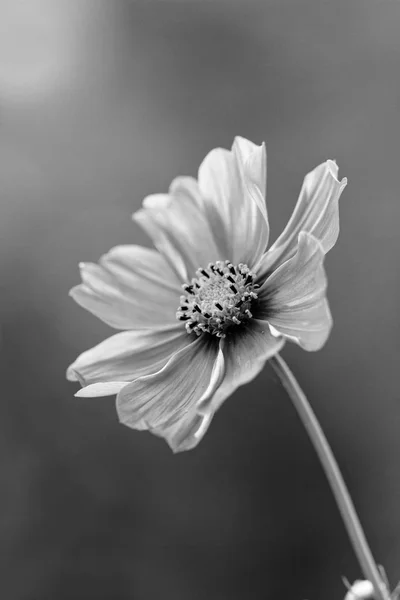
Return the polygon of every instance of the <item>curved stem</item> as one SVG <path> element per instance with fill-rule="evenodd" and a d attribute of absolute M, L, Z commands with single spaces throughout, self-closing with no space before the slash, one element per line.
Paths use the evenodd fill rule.
<path fill-rule="evenodd" d="M 270 359 L 270 364 L 278 376 L 292 401 L 316 451 L 331 487 L 334 496 L 355 552 L 365 577 L 371 582 L 375 590 L 377 600 L 390 600 L 388 589 L 383 581 L 368 544 L 349 493 L 335 458 L 321 427 L 306 397 L 286 363 L 278 354 Z"/>

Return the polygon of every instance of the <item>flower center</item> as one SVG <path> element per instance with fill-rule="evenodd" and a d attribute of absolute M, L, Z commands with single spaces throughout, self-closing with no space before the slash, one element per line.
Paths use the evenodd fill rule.
<path fill-rule="evenodd" d="M 185 326 L 188 333 L 194 332 L 198 335 L 205 332 L 221 337 L 225 337 L 228 330 L 241 324 L 252 317 L 250 310 L 252 301 L 258 297 L 254 290 L 259 287 L 253 283 L 254 275 L 245 264 L 234 265 L 228 261 L 218 261 L 214 263 L 210 263 L 207 268 L 200 268 L 196 273 L 197 277 L 192 279 L 191 284 L 183 286 L 185 294 L 180 297 L 181 303 L 176 314 L 177 319 L 186 322 Z"/>

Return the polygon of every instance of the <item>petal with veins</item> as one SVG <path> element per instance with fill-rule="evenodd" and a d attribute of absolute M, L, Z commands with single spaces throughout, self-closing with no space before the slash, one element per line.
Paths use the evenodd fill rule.
<path fill-rule="evenodd" d="M 77 397 L 103 397 L 117 394 L 121 389 L 128 384 L 124 381 L 111 381 L 107 382 L 101 382 L 89 385 L 83 388 L 74 394 Z"/>
<path fill-rule="evenodd" d="M 297 247 L 298 234 L 302 231 L 310 233 L 320 242 L 324 253 L 328 252 L 336 242 L 339 232 L 339 213 L 338 202 L 341 194 L 347 183 L 347 179 L 338 180 L 338 167 L 334 161 L 328 160 L 316 168 L 306 176 L 294 211 L 285 229 L 261 260 L 260 268 L 257 274 L 259 281 L 263 281 L 268 274 L 295 254 Z"/>
<path fill-rule="evenodd" d="M 110 337 L 96 346 L 82 353 L 67 370 L 67 378 L 71 381 L 79 381 L 82 386 L 109 381 L 119 381 L 130 382 L 138 377 L 159 371 L 167 362 L 172 355 L 191 343 L 192 339 L 178 324 L 178 327 L 162 330 L 138 330 L 122 332 Z"/>
<path fill-rule="evenodd" d="M 200 336 L 187 346 L 173 355 L 164 367 L 155 373 L 140 377 L 123 388 L 117 397 L 117 410 L 121 422 L 133 428 L 143 428 L 144 423 L 148 429 L 161 428 L 165 425 L 169 427 L 182 421 L 195 407 L 205 392 L 209 390 L 209 386 L 218 352 L 218 341 L 211 336 Z M 215 386 L 219 383 L 217 379 Z"/>
<path fill-rule="evenodd" d="M 326 290 L 327 284 L 325 272 L 323 267 L 324 251 L 319 241 L 310 234 L 301 231 L 299 235 L 298 248 L 296 255 L 291 258 L 279 267 L 265 282 L 258 293 L 259 307 L 256 314 L 258 319 L 265 319 L 276 331 L 295 342 L 305 349 L 311 351 L 320 349 L 327 340 L 332 326 L 332 319 L 326 297 Z"/>
<path fill-rule="evenodd" d="M 210 399 L 221 384 L 225 374 L 225 363 L 221 346 L 223 346 L 223 341 L 222 339 L 212 371 L 208 386 L 194 408 L 186 413 L 177 421 L 174 418 L 172 424 L 164 424 L 150 430 L 154 434 L 165 439 L 174 452 L 179 452 L 193 449 L 201 440 L 207 431 L 212 419 L 213 414 L 200 415 L 198 411 L 200 407 Z"/>
<path fill-rule="evenodd" d="M 212 420 L 213 414 L 199 415 L 195 409 L 185 415 L 180 421 L 171 425 L 166 425 L 156 428 L 150 429 L 151 433 L 164 438 L 174 453 L 190 450 L 197 446 L 204 436 Z"/>
<path fill-rule="evenodd" d="M 225 374 L 223 382 L 216 390 L 213 396 L 210 396 L 198 406 L 198 412 L 203 415 L 213 414 L 228 397 L 239 387 L 247 383 L 256 377 L 262 369 L 266 361 L 282 349 L 285 340 L 281 337 L 277 338 L 271 334 L 268 324 L 253 318 L 249 323 L 233 335 L 225 337 L 223 348 L 225 367 Z"/>
<path fill-rule="evenodd" d="M 178 177 L 171 182 L 170 193 L 179 198 L 191 198 L 192 202 L 196 204 L 198 210 L 204 214 L 211 232 L 216 249 L 216 257 L 208 262 L 213 262 L 217 260 L 230 260 L 231 244 L 230 237 L 227 232 L 223 219 L 215 203 L 209 202 L 203 196 L 200 190 L 198 182 L 194 177 Z M 205 262 L 202 266 L 206 266 Z"/>
<path fill-rule="evenodd" d="M 214 238 L 212 229 L 204 213 L 199 208 L 191 195 L 182 193 L 177 194 L 172 185 L 170 194 L 160 194 L 149 196 L 144 200 L 142 209 L 133 214 L 133 218 L 146 232 L 152 239 L 157 249 L 163 254 L 182 282 L 187 282 L 194 276 L 197 269 L 217 260 L 225 259 Z"/>
<path fill-rule="evenodd" d="M 212 150 L 203 161 L 199 169 L 198 177 L 200 191 L 208 211 L 218 213 L 225 230 L 225 237 L 229 258 L 233 264 L 245 263 L 251 268 L 258 262 L 268 243 L 269 228 L 265 203 L 266 169 L 266 162 L 265 145 L 258 146 L 243 138 L 236 137 L 231 151 L 220 148 Z"/>
<path fill-rule="evenodd" d="M 100 264 L 84 263 L 80 264 L 81 270 L 82 284 L 71 289 L 70 294 L 75 301 L 109 325 L 117 329 L 152 328 L 176 324 L 176 311 L 182 291 L 177 277 L 161 254 L 154 250 L 138 246 L 128 245 L 116 247 L 100 259 Z"/>

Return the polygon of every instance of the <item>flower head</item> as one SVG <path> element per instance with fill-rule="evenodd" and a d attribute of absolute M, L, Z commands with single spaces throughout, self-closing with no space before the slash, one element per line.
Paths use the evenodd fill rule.
<path fill-rule="evenodd" d="M 156 250 L 133 245 L 116 246 L 96 264 L 81 263 L 82 283 L 71 290 L 72 297 L 82 306 L 111 326 L 122 331 L 80 355 L 68 369 L 67 377 L 83 386 L 76 396 L 90 397 L 117 394 L 117 410 L 121 422 L 135 429 L 145 429 L 165 439 L 175 452 L 195 447 L 206 431 L 216 410 L 235 389 L 254 378 L 268 359 L 279 351 L 288 339 L 308 350 L 320 350 L 328 337 L 332 323 L 326 296 L 326 278 L 323 266 L 324 256 L 336 242 L 339 230 L 338 199 L 347 182 L 337 180 L 338 168 L 332 160 L 323 163 L 306 176 L 293 214 L 283 232 L 267 252 L 269 229 L 265 199 L 266 177 L 265 145 L 258 146 L 238 136 L 230 151 L 219 148 L 210 152 L 200 166 L 198 178 L 180 177 L 173 181 L 168 193 L 149 196 L 132 218 L 152 237 Z"/>

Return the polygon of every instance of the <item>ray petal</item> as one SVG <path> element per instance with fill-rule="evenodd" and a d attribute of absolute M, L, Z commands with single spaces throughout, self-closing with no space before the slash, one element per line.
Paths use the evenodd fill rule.
<path fill-rule="evenodd" d="M 182 327 L 162 330 L 135 330 L 118 333 L 81 354 L 67 370 L 67 378 L 71 381 L 79 381 L 84 386 L 111 381 L 119 381 L 130 382 L 138 377 L 159 371 L 167 362 L 172 355 L 191 343 L 191 338 Z"/>
<path fill-rule="evenodd" d="M 245 263 L 251 268 L 258 262 L 268 243 L 269 228 L 265 202 L 266 174 L 266 154 L 264 145 L 258 146 L 244 138 L 236 137 L 231 151 L 220 148 L 212 150 L 203 161 L 199 169 L 198 179 L 200 191 L 208 211 L 218 213 L 225 230 L 226 247 L 229 254 L 229 258 L 234 264 Z"/>
<path fill-rule="evenodd" d="M 281 350 L 284 344 L 284 338 L 272 335 L 268 323 L 253 318 L 246 327 L 241 328 L 238 332 L 224 340 L 223 350 L 224 360 L 224 378 L 222 383 L 213 394 L 199 404 L 198 409 L 199 414 L 206 415 L 213 414 L 230 395 L 239 387 L 247 383 L 256 377 L 262 369 L 266 361 Z"/>
<path fill-rule="evenodd" d="M 301 231 L 299 237 L 297 253 L 278 268 L 265 282 L 259 291 L 259 310 L 256 314 L 258 318 L 267 320 L 275 331 L 297 343 L 307 351 L 319 350 L 327 340 L 332 326 L 332 319 L 326 297 L 327 282 L 323 264 L 325 254 L 321 244 L 313 235 Z"/>
<path fill-rule="evenodd" d="M 144 200 L 142 209 L 133 214 L 133 218 L 146 232 L 152 239 L 156 247 L 165 257 L 178 276 L 182 283 L 190 281 L 195 275 L 196 270 L 218 260 L 223 260 L 223 255 L 214 238 L 213 231 L 204 211 L 200 209 L 190 194 L 183 191 L 181 186 L 177 192 L 173 183 L 169 194 L 160 194 L 149 196 Z"/>
<path fill-rule="evenodd" d="M 164 426 L 169 427 L 175 424 L 182 423 L 186 416 L 194 409 L 204 393 L 208 390 L 218 352 L 218 342 L 210 336 L 201 336 L 184 348 L 174 354 L 163 368 L 153 374 L 140 377 L 122 389 L 117 397 L 117 410 L 121 422 L 133 428 L 143 429 L 145 424 L 146 428 L 151 430 L 156 429 L 161 433 Z"/>
<path fill-rule="evenodd" d="M 214 414 L 200 415 L 196 410 L 192 410 L 185 415 L 181 420 L 171 425 L 165 425 L 149 430 L 154 434 L 165 439 L 168 444 L 174 453 L 190 450 L 196 447 L 202 439 L 210 426 Z"/>
<path fill-rule="evenodd" d="M 264 256 L 258 272 L 258 279 L 262 281 L 276 268 L 290 258 L 296 253 L 298 236 L 301 231 L 311 233 L 320 243 L 324 253 L 328 252 L 336 242 L 339 232 L 339 209 L 338 202 L 342 192 L 347 183 L 347 179 L 338 180 L 338 166 L 334 161 L 329 160 L 317 167 L 305 177 L 297 203 L 289 222 L 282 233 Z"/>
<path fill-rule="evenodd" d="M 100 260 L 100 264 L 88 263 L 80 263 L 82 283 L 71 289 L 70 294 L 76 302 L 115 329 L 154 328 L 176 324 L 176 311 L 182 291 L 177 277 L 161 254 L 154 250 L 134 245 L 125 245 L 114 248 Z"/>

